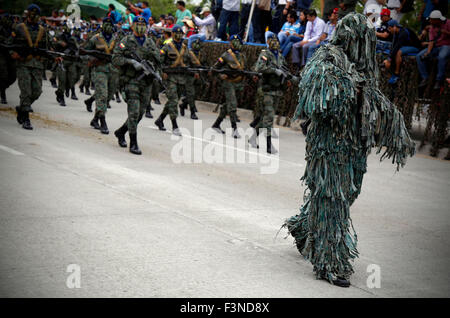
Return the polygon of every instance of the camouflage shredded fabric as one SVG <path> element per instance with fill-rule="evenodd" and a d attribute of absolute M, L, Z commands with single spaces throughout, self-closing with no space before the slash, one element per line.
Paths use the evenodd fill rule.
<path fill-rule="evenodd" d="M 367 158 L 373 147 L 383 152 L 381 159 L 390 158 L 397 166 L 397 170 L 405 165 L 407 156 L 412 156 L 415 151 L 415 145 L 409 136 L 401 113 L 379 90 L 377 81 L 378 71 L 375 55 L 376 38 L 373 25 L 361 14 L 351 13 L 339 21 L 333 38 L 328 45 L 320 48 L 303 69 L 299 86 L 299 101 L 295 114 L 296 119 L 303 113 L 312 120 L 306 139 L 306 169 L 302 179 L 307 187 L 299 214 L 288 219 L 284 225 L 295 239 L 298 250 L 312 263 L 317 277 L 327 279 L 331 282 L 337 277 L 348 278 L 354 272 L 350 261 L 358 256 L 357 246 L 357 236 L 353 228 L 349 209 L 361 191 L 362 180 L 367 166 Z"/>

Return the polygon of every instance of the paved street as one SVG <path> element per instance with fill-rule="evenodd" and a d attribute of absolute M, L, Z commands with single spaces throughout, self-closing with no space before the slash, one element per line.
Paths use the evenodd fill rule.
<path fill-rule="evenodd" d="M 304 170 L 305 137 L 298 131 L 280 127 L 279 156 L 273 158 L 237 144 L 238 152 L 254 159 L 258 163 L 175 163 L 172 151 L 181 143 L 170 135 L 170 120 L 164 121 L 169 132 L 159 132 L 151 119 L 143 118 L 138 130 L 138 143 L 144 155 L 136 156 L 119 147 L 112 132 L 126 119 L 126 104 L 114 102 L 106 117 L 111 134 L 105 136 L 88 126 L 93 114 L 87 112 L 82 101 L 87 97 L 77 91 L 79 101 L 66 99 L 67 107 L 59 107 L 49 82 L 44 80 L 44 93 L 33 106 L 33 132 L 22 129 L 16 121 L 13 107 L 19 103 L 17 83 L 7 90 L 8 104 L 0 106 L 0 297 L 450 297 L 450 279 L 448 271 L 450 263 L 450 162 L 418 154 L 398 173 L 388 160 L 380 163 L 377 154 L 370 155 L 361 195 L 350 211 L 358 235 L 360 256 L 354 263 L 355 273 L 347 290 L 314 279 L 311 265 L 299 255 L 285 229 L 276 234 L 285 219 L 297 213 L 304 189 L 299 180 Z M 231 138 L 209 142 L 206 135 L 182 137 L 195 147 L 213 147 L 227 151 L 236 149 Z M 81 268 L 81 288 L 68 288 L 66 281 L 69 275 L 67 268 L 72 263 Z M 369 288 L 367 267 L 371 264 L 378 265 L 381 271 L 381 288 Z M 209 110 L 207 103 L 198 103 L 203 130 L 211 126 L 217 115 Z M 179 126 L 194 131 L 194 121 L 186 117 L 179 119 Z M 273 174 L 261 173 L 268 160 L 279 170 Z M 242 112 L 240 127 L 248 128 L 249 118 Z M 154 115 L 159 115 L 163 107 L 155 105 Z M 222 128 L 230 127 L 228 118 Z"/>

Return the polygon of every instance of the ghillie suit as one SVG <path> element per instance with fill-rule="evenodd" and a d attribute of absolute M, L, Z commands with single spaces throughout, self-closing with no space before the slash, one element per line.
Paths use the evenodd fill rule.
<path fill-rule="evenodd" d="M 397 164 L 397 170 L 405 165 L 407 156 L 415 154 L 415 146 L 408 133 L 401 113 L 379 90 L 377 81 L 378 69 L 375 57 L 376 39 L 374 27 L 365 16 L 357 13 L 350 13 L 338 23 L 334 36 L 329 44 L 317 50 L 302 72 L 301 80 L 299 84 L 299 100 L 294 119 L 303 112 L 312 120 L 306 138 L 306 157 L 307 165 L 302 179 L 307 185 L 300 214 L 287 219 L 284 225 L 293 237 L 300 253 L 313 264 L 316 277 L 327 280 L 333 284 L 345 287 L 350 286 L 348 280 L 353 271 L 350 261 L 358 256 L 357 239 L 350 216 L 349 209 L 361 191 L 362 179 L 367 167 L 367 159 L 372 147 L 377 147 L 379 152 L 384 150 L 381 160 L 392 157 L 392 162 Z"/>

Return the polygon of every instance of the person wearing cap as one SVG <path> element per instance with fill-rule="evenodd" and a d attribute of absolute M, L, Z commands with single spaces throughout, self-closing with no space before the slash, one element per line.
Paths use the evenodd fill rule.
<path fill-rule="evenodd" d="M 190 11 L 191 10 L 186 9 L 185 6 L 185 2 L 183 1 L 177 1 L 176 5 L 177 9 L 177 10 L 175 14 L 176 19 L 177 19 L 175 24 L 179 25 L 179 26 L 183 27 L 183 19 L 187 18 L 192 19 L 192 15 Z"/>
<path fill-rule="evenodd" d="M 168 14 L 165 18 L 165 23 L 164 28 L 168 29 L 172 29 L 173 28 L 175 24 L 174 21 L 175 23 L 175 18 L 173 16 L 169 15 Z"/>
<path fill-rule="evenodd" d="M 109 130 L 106 121 L 106 115 L 110 99 L 111 101 L 117 89 L 113 76 L 112 64 L 106 60 L 89 57 L 92 68 L 92 78 L 95 85 L 95 94 L 89 99 L 85 101 L 88 111 L 92 112 L 91 105 L 95 99 L 96 107 L 94 118 L 91 120 L 90 124 L 94 129 L 99 129 L 102 134 L 109 134 Z M 94 35 L 85 46 L 85 50 L 97 50 L 108 54 L 112 54 L 116 41 L 114 31 L 113 20 L 109 17 L 104 17 L 101 32 Z"/>
<path fill-rule="evenodd" d="M 194 34 L 195 32 L 195 25 L 191 18 L 186 17 L 182 20 L 183 24 L 183 28 L 182 26 L 183 34 L 184 32 L 186 38 L 188 38 Z"/>
<path fill-rule="evenodd" d="M 127 3 L 129 8 L 135 11 L 137 15 L 138 14 L 139 14 L 143 17 L 144 17 L 148 24 L 148 20 L 152 15 L 151 8 L 150 10 L 149 4 L 146 0 L 141 3 L 141 7 L 133 5 L 129 0 Z"/>
<path fill-rule="evenodd" d="M 155 123 L 159 130 L 166 131 L 163 121 L 168 114 L 172 123 L 172 133 L 177 136 L 182 136 L 177 123 L 178 109 L 178 103 L 182 97 L 178 93 L 183 91 L 186 81 L 185 72 L 181 70 L 176 72 L 167 73 L 163 73 L 163 78 L 166 83 L 166 91 L 167 101 L 162 112 Z M 166 68 L 181 68 L 186 67 L 189 63 L 190 58 L 186 44 L 182 42 L 184 34 L 182 29 L 179 25 L 175 25 L 172 29 L 172 36 L 173 40 L 164 45 L 160 52 L 161 64 Z"/>
<path fill-rule="evenodd" d="M 394 35 L 393 36 L 392 48 L 390 52 L 390 57 L 384 61 L 385 67 L 393 71 L 392 75 L 388 82 L 390 84 L 396 84 L 399 78 L 400 74 L 400 69 L 402 62 L 402 56 L 407 55 L 413 55 L 418 53 L 421 47 L 421 43 L 414 31 L 409 28 L 401 26 L 396 20 L 392 19 L 388 23 L 389 32 Z"/>
<path fill-rule="evenodd" d="M 141 16 L 136 16 L 133 21 L 132 28 L 133 34 L 126 35 L 115 47 L 113 52 L 112 61 L 114 67 L 119 67 L 122 75 L 121 82 L 121 87 L 127 107 L 128 117 L 122 126 L 113 133 L 117 137 L 119 146 L 126 148 L 127 144 L 125 138 L 126 131 L 129 133 L 130 141 L 129 151 L 134 154 L 138 155 L 142 154 L 137 142 L 137 127 L 145 112 L 147 107 L 150 103 L 150 98 L 151 94 L 150 89 L 152 83 L 156 79 L 151 75 L 149 75 L 139 78 L 143 73 L 143 66 L 139 60 L 135 59 L 133 54 L 137 54 L 140 59 L 145 60 L 152 65 L 155 71 L 161 73 L 161 64 L 158 50 L 155 43 L 150 37 L 146 36 L 147 24 L 147 20 Z"/>
<path fill-rule="evenodd" d="M 257 139 L 261 129 L 266 129 L 266 142 L 267 146 L 266 151 L 270 154 L 275 154 L 279 151 L 272 145 L 272 131 L 275 112 L 282 98 L 285 87 L 282 83 L 282 77 L 284 73 L 283 68 L 287 70 L 287 63 L 280 51 L 280 45 L 277 35 L 268 30 L 265 34 L 267 49 L 263 49 L 260 53 L 253 70 L 263 74 L 261 84 L 263 93 L 262 118 L 253 122 L 255 126 L 255 131 L 249 140 L 249 142 L 254 148 L 258 148 Z M 288 80 L 286 84 L 288 87 L 293 84 Z M 256 76 L 253 81 L 259 81 Z"/>
<path fill-rule="evenodd" d="M 211 13 L 211 9 L 208 7 L 203 7 L 199 15 L 203 15 L 203 19 L 199 18 L 197 15 L 193 14 L 193 18 L 196 25 L 200 27 L 199 33 L 191 36 L 188 40 L 188 48 L 191 49 L 192 47 L 192 43 L 198 39 L 201 41 L 207 40 L 211 40 L 215 39 L 217 34 L 216 21 L 214 17 Z"/>
<path fill-rule="evenodd" d="M 222 105 L 218 117 L 212 126 L 213 129 L 219 133 L 224 134 L 226 133 L 220 127 L 221 122 L 229 115 L 230 120 L 233 131 L 231 136 L 235 138 L 241 138 L 237 130 L 237 104 L 236 91 L 243 91 L 243 76 L 238 74 L 232 75 L 220 74 L 219 77 L 222 82 L 222 87 L 225 98 L 225 104 Z M 238 34 L 230 35 L 230 48 L 224 52 L 213 66 L 216 69 L 239 70 L 244 70 L 246 63 L 246 59 L 244 55 L 241 51 L 243 47 L 242 40 Z"/>
<path fill-rule="evenodd" d="M 380 15 L 380 20 L 381 20 L 380 24 L 376 29 L 375 33 L 377 38 L 376 49 L 376 53 L 382 53 L 389 54 L 392 45 L 392 41 L 393 35 L 389 32 L 388 23 L 391 20 L 390 15 L 390 10 L 385 8 L 381 10 Z"/>
<path fill-rule="evenodd" d="M 379 19 L 382 8 L 382 6 L 377 3 L 372 3 L 368 4 L 369 0 L 365 5 L 364 10 L 364 14 L 371 20 L 375 27 L 378 27 Z M 371 0 L 374 1 L 376 2 L 376 0 Z"/>
<path fill-rule="evenodd" d="M 327 44 L 330 40 L 335 30 L 338 19 L 338 14 L 339 8 L 335 8 L 332 12 L 328 18 L 328 21 L 321 36 L 319 38 L 313 45 L 311 45 L 308 51 L 307 60 L 312 57 L 316 50 L 321 46 Z"/>
<path fill-rule="evenodd" d="M 25 55 L 21 55 L 17 52 L 11 50 L 10 55 L 16 61 L 18 86 L 20 90 L 20 105 L 16 107 L 17 115 L 17 121 L 21 124 L 24 129 L 29 130 L 33 129 L 29 116 L 29 112 L 33 112 L 32 105 L 40 96 L 42 92 L 42 80 L 45 69 L 45 64 L 46 60 L 39 56 L 35 56 L 31 54 Z M 48 49 L 48 45 L 49 41 L 47 32 L 43 26 L 38 24 L 40 16 L 40 8 L 35 4 L 30 4 L 27 9 L 27 16 L 25 22 L 19 24 L 15 27 L 14 32 L 16 36 L 13 39 L 13 44 L 28 47 L 36 47 L 44 49 Z"/>
<path fill-rule="evenodd" d="M 328 22 L 328 18 L 335 8 L 339 8 L 339 4 L 340 0 L 320 0 L 320 7 L 322 19 L 326 22 Z"/>
<path fill-rule="evenodd" d="M 430 17 L 429 40 L 428 47 L 417 54 L 416 58 L 420 74 L 422 79 L 419 85 L 421 87 L 427 86 L 429 74 L 427 68 L 429 58 L 437 58 L 438 66 L 435 86 L 434 84 L 434 89 L 438 89 L 443 85 L 445 78 L 446 65 L 450 56 L 450 21 L 444 17 L 440 11 L 435 10 L 430 13 L 429 19 Z"/>

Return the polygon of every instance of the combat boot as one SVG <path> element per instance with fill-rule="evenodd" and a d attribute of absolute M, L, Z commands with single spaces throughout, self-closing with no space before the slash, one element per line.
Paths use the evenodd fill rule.
<path fill-rule="evenodd" d="M 99 117 L 100 121 L 100 132 L 103 134 L 109 134 L 109 132 L 106 121 L 104 114 L 103 116 Z"/>
<path fill-rule="evenodd" d="M 116 92 L 115 96 L 116 94 L 116 101 L 117 103 L 121 103 L 121 98 L 120 100 L 119 92 Z"/>
<path fill-rule="evenodd" d="M 149 104 L 146 108 L 146 110 L 145 117 L 149 118 L 153 118 L 153 115 L 151 113 L 151 107 Z"/>
<path fill-rule="evenodd" d="M 254 132 L 252 135 L 249 139 L 249 143 L 253 148 L 257 148 L 258 150 L 259 146 L 257 142 L 259 133 L 259 132 L 258 128 L 257 130 L 256 128 Z"/>
<path fill-rule="evenodd" d="M 64 96 L 64 94 L 59 94 L 57 90 L 55 93 L 56 95 L 56 99 L 60 106 L 66 106 Z"/>
<path fill-rule="evenodd" d="M 164 125 L 163 121 L 166 116 L 165 114 L 161 114 L 155 122 L 155 125 L 160 129 L 158 130 L 165 131 L 166 129 L 164 126 Z"/>
<path fill-rule="evenodd" d="M 17 121 L 19 124 L 23 124 L 24 118 L 23 118 L 24 116 L 23 111 L 20 110 L 20 106 L 16 106 L 15 108 L 17 112 Z"/>
<path fill-rule="evenodd" d="M 111 107 L 109 100 L 107 103 L 107 108 L 110 109 Z"/>
<path fill-rule="evenodd" d="M 56 81 L 56 79 L 54 78 L 50 78 L 50 81 L 51 85 L 53 88 L 57 88 L 58 87 Z"/>
<path fill-rule="evenodd" d="M 198 120 L 198 118 L 195 112 L 193 111 L 191 111 L 191 117 L 190 115 L 191 119 L 196 120 Z"/>
<path fill-rule="evenodd" d="M 43 78 L 43 80 L 47 80 L 46 72 L 44 69 L 43 74 L 42 80 Z"/>
<path fill-rule="evenodd" d="M 80 93 L 84 93 L 84 87 L 82 83 L 79 87 Z"/>
<path fill-rule="evenodd" d="M 99 120 L 99 118 L 97 114 L 95 114 L 94 118 L 91 120 L 90 125 L 95 129 L 100 129 L 100 126 L 98 122 Z"/>
<path fill-rule="evenodd" d="M 184 99 L 183 101 L 180 105 L 179 108 L 180 106 L 180 115 L 184 117 L 185 113 L 185 109 L 187 108 L 185 104 L 185 103 Z"/>
<path fill-rule="evenodd" d="M 71 99 L 74 100 L 78 100 L 78 98 L 75 93 L 75 87 L 72 87 L 71 90 Z"/>
<path fill-rule="evenodd" d="M 238 132 L 237 127 L 235 122 L 233 122 L 232 125 L 233 130 L 232 137 L 236 139 L 237 139 L 241 138 L 240 134 Z"/>
<path fill-rule="evenodd" d="M 70 88 L 66 88 L 65 92 L 65 96 L 68 97 L 69 97 L 70 93 Z"/>
<path fill-rule="evenodd" d="M 137 134 L 129 134 L 130 138 L 130 146 L 129 151 L 134 154 L 139 155 L 143 154 L 142 153 L 138 146 L 137 141 Z"/>
<path fill-rule="evenodd" d="M 27 130 L 32 130 L 33 128 L 30 121 L 29 116 L 29 112 L 23 112 L 23 119 L 22 128 L 26 129 Z"/>
<path fill-rule="evenodd" d="M 154 103 L 157 105 L 161 105 L 161 103 L 159 99 L 159 97 L 155 99 L 154 98 Z"/>
<path fill-rule="evenodd" d="M 171 118 L 172 124 L 172 133 L 177 136 L 182 136 L 181 132 L 177 124 L 176 118 L 172 119 Z"/>
<path fill-rule="evenodd" d="M 84 101 L 84 102 L 86 106 L 86 108 L 88 112 L 92 112 L 92 104 L 95 99 L 93 98 L 95 97 L 92 97 L 88 99 Z"/>
<path fill-rule="evenodd" d="M 271 154 L 275 154 L 279 152 L 278 151 L 272 144 L 271 136 L 267 136 L 266 138 L 267 142 L 267 153 Z"/>
<path fill-rule="evenodd" d="M 262 117 L 257 116 L 259 117 L 255 117 L 253 121 L 249 124 L 251 126 L 249 127 L 255 128 L 256 128 L 256 127 L 259 122 L 261 118 Z"/>
<path fill-rule="evenodd" d="M 128 128 L 127 124 L 126 123 L 123 125 L 113 133 L 117 137 L 119 146 L 124 148 L 128 146 L 127 145 L 125 138 L 125 133 L 127 132 Z"/>
<path fill-rule="evenodd" d="M 5 89 L 1 89 L 0 91 L 1 103 L 3 104 L 7 104 L 6 94 Z"/>
<path fill-rule="evenodd" d="M 86 95 L 90 96 L 91 94 L 90 89 L 89 91 L 89 87 L 86 87 L 85 90 L 85 95 Z"/>
<path fill-rule="evenodd" d="M 212 126 L 212 130 L 213 128 L 216 132 L 220 133 L 225 134 L 225 131 L 222 130 L 220 126 L 221 123 L 223 119 L 222 119 L 219 117 L 218 117 Z"/>

